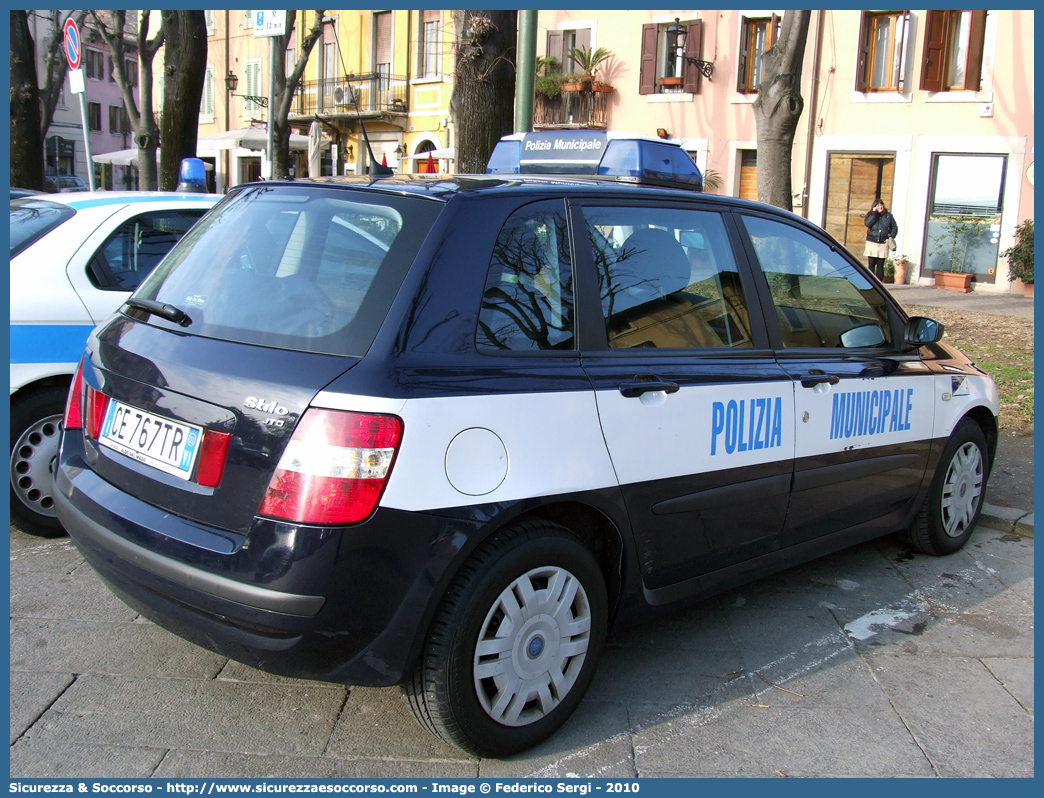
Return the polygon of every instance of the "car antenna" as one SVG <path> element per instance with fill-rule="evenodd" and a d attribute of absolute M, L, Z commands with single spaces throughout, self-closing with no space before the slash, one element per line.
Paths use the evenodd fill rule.
<path fill-rule="evenodd" d="M 358 105 L 355 93 L 351 84 L 351 75 L 346 84 L 348 88 L 351 99 L 356 111 L 358 120 L 369 158 L 368 174 L 375 177 L 393 175 L 395 171 L 390 167 L 376 162 L 365 128 Z"/>

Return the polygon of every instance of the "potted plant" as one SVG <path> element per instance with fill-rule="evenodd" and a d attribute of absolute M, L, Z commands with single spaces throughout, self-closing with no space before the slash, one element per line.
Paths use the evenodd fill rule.
<path fill-rule="evenodd" d="M 883 278 L 882 282 L 887 283 L 895 283 L 895 274 L 893 259 L 889 258 L 885 260 L 883 271 Z"/>
<path fill-rule="evenodd" d="M 1009 270 L 1009 282 L 1020 278 L 1024 284 L 1025 296 L 1033 298 L 1034 248 L 1033 244 L 1034 228 L 1034 219 L 1026 219 L 1016 227 L 1016 244 L 1001 253 L 1002 256 L 1008 258 Z"/>
<path fill-rule="evenodd" d="M 935 240 L 932 253 L 942 255 L 946 260 L 944 268 L 935 270 L 935 285 L 939 288 L 969 293 L 972 274 L 968 269 L 967 258 L 969 248 L 987 234 L 987 225 L 976 221 L 967 221 L 961 218 L 953 218 L 946 224 L 944 234 Z"/>
<path fill-rule="evenodd" d="M 572 91 L 580 90 L 609 92 L 613 91 L 613 87 L 609 84 L 597 81 L 596 76 L 600 65 L 613 56 L 612 52 L 603 46 L 593 50 L 588 46 L 577 48 L 570 48 L 568 55 L 582 72 L 576 73 L 570 73 L 571 82 L 563 86 L 563 90 Z"/>
<path fill-rule="evenodd" d="M 905 284 L 906 282 L 909 269 L 909 261 L 908 257 L 900 253 L 895 253 L 890 260 L 892 264 L 895 284 Z"/>
<path fill-rule="evenodd" d="M 535 93 L 550 100 L 557 99 L 561 94 L 562 86 L 566 78 L 561 71 L 558 60 L 553 56 L 537 58 L 537 72 L 534 84 Z"/>

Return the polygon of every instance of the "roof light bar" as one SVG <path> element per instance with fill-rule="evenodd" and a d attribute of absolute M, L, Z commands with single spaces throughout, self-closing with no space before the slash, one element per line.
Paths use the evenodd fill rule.
<path fill-rule="evenodd" d="M 612 131 L 577 130 L 573 131 L 545 131 L 507 135 L 496 146 L 487 165 L 487 174 L 593 175 L 607 177 L 629 182 L 702 190 L 703 178 L 693 160 L 678 142 Z"/>

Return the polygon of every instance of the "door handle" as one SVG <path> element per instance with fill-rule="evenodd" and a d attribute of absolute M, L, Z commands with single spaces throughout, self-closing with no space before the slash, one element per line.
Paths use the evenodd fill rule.
<path fill-rule="evenodd" d="M 680 386 L 676 383 L 663 380 L 655 375 L 647 374 L 635 375 L 633 380 L 620 383 L 619 390 L 624 397 L 633 398 L 638 397 L 647 392 L 661 391 L 669 394 L 677 392 Z"/>
<path fill-rule="evenodd" d="M 839 383 L 840 379 L 837 375 L 827 374 L 817 369 L 811 369 L 809 373 L 800 378 L 801 385 L 806 388 L 811 388 L 816 385 L 826 383 L 831 385 L 835 385 Z"/>

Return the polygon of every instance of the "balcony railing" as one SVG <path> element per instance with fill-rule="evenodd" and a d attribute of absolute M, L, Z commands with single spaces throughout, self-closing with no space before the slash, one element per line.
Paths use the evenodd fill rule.
<path fill-rule="evenodd" d="M 373 73 L 313 81 L 302 81 L 299 85 L 294 102 L 290 111 L 291 116 L 313 116 L 317 114 L 356 114 L 356 105 L 360 116 L 376 116 L 388 113 L 407 113 L 407 82 L 406 76 Z"/>
<path fill-rule="evenodd" d="M 611 91 L 585 88 L 571 91 L 563 90 L 558 98 L 550 99 L 538 93 L 535 98 L 534 111 L 534 129 L 540 130 L 555 129 L 608 129 L 609 103 Z"/>

